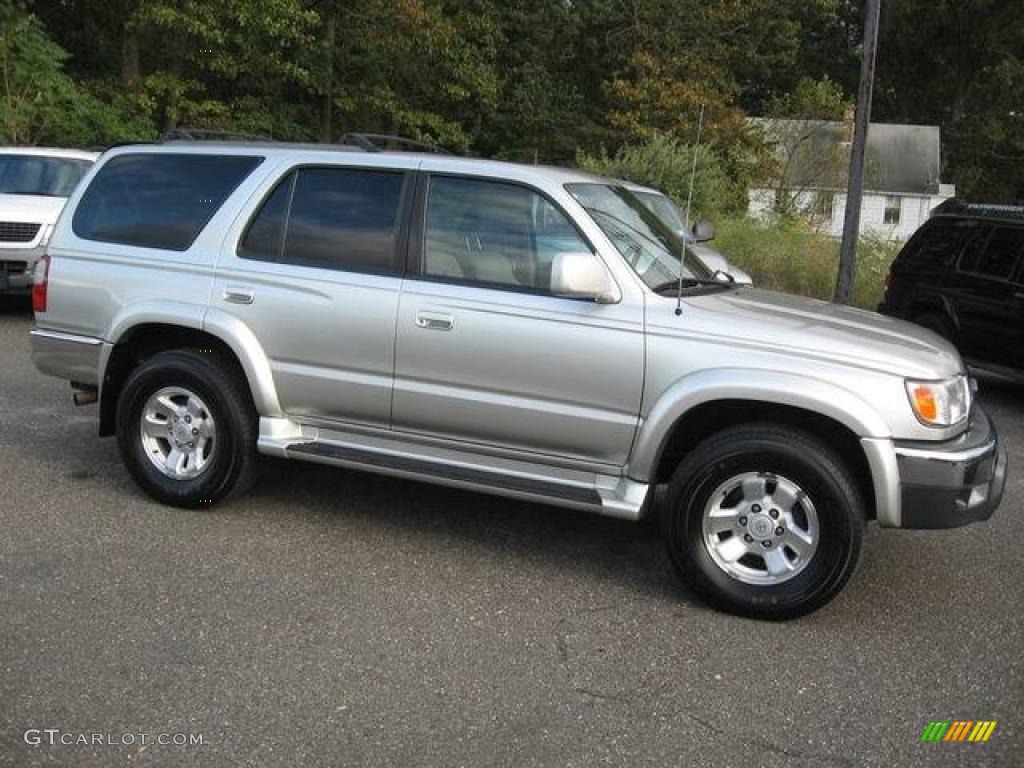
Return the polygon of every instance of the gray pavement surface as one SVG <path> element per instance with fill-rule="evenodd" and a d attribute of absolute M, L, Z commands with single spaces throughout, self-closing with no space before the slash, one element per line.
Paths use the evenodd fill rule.
<path fill-rule="evenodd" d="M 0 766 L 598 766 L 1024 766 L 1024 637 L 1022 579 L 1024 572 L 1024 389 L 983 385 L 982 399 L 1009 445 L 1012 475 L 1003 507 L 989 523 L 947 532 L 892 532 L 870 527 L 860 568 L 844 594 L 818 614 L 785 624 L 760 623 L 711 612 L 675 580 L 653 527 L 302 463 L 270 461 L 252 494 L 214 510 L 189 512 L 160 507 L 138 492 L 121 466 L 114 441 L 95 437 L 95 407 L 73 408 L 67 383 L 41 376 L 30 366 L 27 336 L 31 321 L 23 305 L 6 302 L 0 313 Z M 995 719 L 999 724 L 986 744 L 919 743 L 928 721 Z M 132 745 L 25 744 L 26 729 L 52 729 L 117 741 L 133 733 Z M 160 733 L 202 735 L 202 746 L 156 745 Z"/>

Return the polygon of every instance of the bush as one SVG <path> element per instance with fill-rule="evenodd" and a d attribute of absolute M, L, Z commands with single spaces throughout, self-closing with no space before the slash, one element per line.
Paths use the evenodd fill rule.
<path fill-rule="evenodd" d="M 579 167 L 590 172 L 656 188 L 668 194 L 684 209 L 686 203 L 694 159 L 694 147 L 665 134 L 660 134 L 641 144 L 624 145 L 612 156 L 604 148 L 596 157 L 579 150 L 576 160 Z M 696 149 L 697 159 L 692 205 L 693 211 L 692 219 L 712 219 L 725 210 L 735 209 L 736 197 L 722 166 L 721 160 L 710 147 L 702 146 Z"/>
<path fill-rule="evenodd" d="M 833 297 L 838 267 L 839 241 L 816 232 L 798 221 L 763 224 L 747 219 L 728 219 L 718 223 L 716 239 L 711 245 L 722 252 L 729 260 L 749 273 L 758 287 L 828 300 Z M 853 302 L 855 306 L 873 310 L 881 300 L 889 267 L 899 248 L 899 244 L 863 235 L 858 243 Z"/>

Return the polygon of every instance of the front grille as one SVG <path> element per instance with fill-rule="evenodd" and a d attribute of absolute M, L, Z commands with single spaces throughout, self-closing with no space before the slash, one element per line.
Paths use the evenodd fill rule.
<path fill-rule="evenodd" d="M 12 222 L 0 222 L 0 242 L 26 243 L 34 240 L 41 226 L 40 224 L 34 223 Z"/>

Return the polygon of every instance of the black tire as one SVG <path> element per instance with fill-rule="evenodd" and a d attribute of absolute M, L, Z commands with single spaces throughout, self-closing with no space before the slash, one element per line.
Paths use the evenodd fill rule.
<path fill-rule="evenodd" d="M 835 597 L 853 574 L 859 558 L 865 523 L 864 505 L 853 477 L 840 458 L 821 441 L 801 430 L 774 424 L 756 424 L 725 429 L 702 442 L 686 456 L 674 474 L 661 513 L 662 532 L 672 563 L 684 580 L 709 604 L 728 612 L 753 618 L 779 620 L 793 618 L 814 611 Z M 715 490 L 724 482 L 746 472 L 768 473 L 784 477 L 796 483 L 814 503 L 820 532 L 817 548 L 802 571 L 782 583 L 769 585 L 747 583 L 719 567 L 710 554 L 701 528 L 705 508 Z"/>
<path fill-rule="evenodd" d="M 939 312 L 927 312 L 914 318 L 915 323 L 935 333 L 955 345 L 957 345 L 955 330 L 947 317 L 943 314 Z"/>
<path fill-rule="evenodd" d="M 232 495 L 240 494 L 250 487 L 256 476 L 258 419 L 247 384 L 231 365 L 215 353 L 195 350 L 173 350 L 154 355 L 136 368 L 125 382 L 117 403 L 116 433 L 121 456 L 130 474 L 143 491 L 156 500 L 175 507 L 194 508 L 210 506 Z M 140 429 L 143 408 L 152 394 L 163 388 L 174 386 L 190 390 L 203 400 L 215 420 L 218 443 L 207 467 L 194 479 L 176 479 L 163 474 L 145 454 Z"/>

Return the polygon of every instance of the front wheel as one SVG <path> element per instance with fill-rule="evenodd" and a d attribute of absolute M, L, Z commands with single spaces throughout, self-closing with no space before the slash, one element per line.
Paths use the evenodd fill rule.
<path fill-rule="evenodd" d="M 156 354 L 136 368 L 126 381 L 118 401 L 117 438 L 123 461 L 136 482 L 150 497 L 167 504 L 189 508 L 211 505 L 231 494 L 244 490 L 253 481 L 256 462 L 257 416 L 246 384 L 227 362 L 212 353 L 193 350 L 175 350 Z"/>
<path fill-rule="evenodd" d="M 864 506 L 854 480 L 841 459 L 822 442 L 805 432 L 788 427 L 765 424 L 728 428 L 702 442 L 682 462 L 672 478 L 660 520 L 671 561 L 682 576 L 709 603 L 729 612 L 756 618 L 785 619 L 809 613 L 831 600 L 850 578 L 858 561 L 865 521 Z"/>

